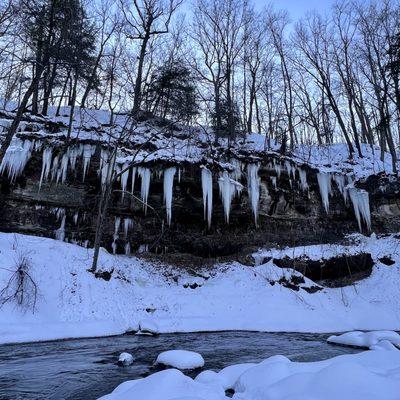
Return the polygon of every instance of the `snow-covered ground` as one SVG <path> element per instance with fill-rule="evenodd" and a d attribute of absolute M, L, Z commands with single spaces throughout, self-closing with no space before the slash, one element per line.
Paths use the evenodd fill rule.
<path fill-rule="evenodd" d="M 347 332 L 341 335 L 332 335 L 327 339 L 328 343 L 341 344 L 339 345 L 352 346 L 373 349 L 378 348 L 382 346 L 389 349 L 395 349 L 395 347 L 400 347 L 400 336 L 397 332 L 389 331 L 379 331 L 367 332 L 353 331 L 351 332 Z"/>
<path fill-rule="evenodd" d="M 99 264 L 101 270 L 114 270 L 110 281 L 96 278 L 86 270 L 91 266 L 92 250 L 50 239 L 13 234 L 0 233 L 0 290 L 7 284 L 18 260 L 24 255 L 30 265 L 29 274 L 36 283 L 38 291 L 36 306 L 32 313 L 32 305 L 22 308 L 14 303 L 6 303 L 0 309 L 0 342 L 5 343 L 120 334 L 126 331 L 148 326 L 161 333 L 172 332 L 239 330 L 317 332 L 330 332 L 379 329 L 400 330 L 400 240 L 392 236 L 379 239 L 360 236 L 358 247 L 370 252 L 377 263 L 370 277 L 351 286 L 334 289 L 327 288 L 312 295 L 305 290 L 295 291 L 274 283 L 284 276 L 290 276 L 292 271 L 277 268 L 270 262 L 254 267 L 245 266 L 238 263 L 218 265 L 211 271 L 200 271 L 204 277 L 195 277 L 189 274 L 133 257 L 114 256 L 102 251 Z M 325 254 L 329 246 L 302 247 L 302 253 Z M 378 259 L 389 255 L 396 263 L 391 266 L 381 264 Z M 313 285 L 311 281 L 305 279 L 305 285 Z M 297 249 L 281 250 L 296 253 Z"/>
<path fill-rule="evenodd" d="M 234 391 L 233 399 L 240 400 L 304 400 L 398 400 L 400 391 L 400 351 L 395 351 L 375 350 L 352 355 L 345 355 L 318 362 L 292 362 L 284 356 L 273 356 L 258 364 L 244 364 L 228 367 L 217 373 L 213 371 L 204 371 L 193 380 L 176 369 L 171 369 L 160 372 L 143 379 L 127 381 L 118 386 L 111 394 L 101 397 L 101 400 L 176 400 L 180 399 L 213 400 L 226 400 L 230 398 L 225 395 L 225 390 L 230 389 Z"/>

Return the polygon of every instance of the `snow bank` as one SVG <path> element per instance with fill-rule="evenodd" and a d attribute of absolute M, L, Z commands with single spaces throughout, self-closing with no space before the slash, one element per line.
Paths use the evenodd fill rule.
<path fill-rule="evenodd" d="M 30 274 L 37 284 L 38 295 L 34 314 L 31 308 L 21 308 L 12 303 L 7 303 L 0 308 L 0 343 L 9 343 L 121 334 L 128 330 L 158 333 L 235 330 L 306 332 L 333 332 L 357 330 L 400 330 L 399 288 L 400 284 L 400 241 L 393 236 L 378 239 L 359 236 L 359 241 L 353 246 L 334 247 L 329 245 L 313 246 L 269 251 L 275 258 L 287 254 L 291 256 L 307 254 L 311 259 L 342 251 L 362 251 L 370 253 L 376 262 L 370 277 L 345 288 L 327 288 L 312 294 L 302 289 L 297 292 L 278 284 L 282 277 L 290 277 L 294 271 L 277 267 L 270 261 L 251 268 L 237 263 L 216 265 L 212 271 L 203 271 L 209 278 L 193 289 L 182 283 L 192 281 L 194 277 L 187 272 L 169 267 L 169 273 L 166 277 L 164 267 L 135 257 L 114 256 L 101 249 L 98 269 L 113 272 L 109 281 L 96 278 L 86 270 L 91 266 L 92 250 L 51 239 L 14 234 L 0 233 L 0 289 L 10 280 L 10 273 L 20 255 L 27 255 L 31 265 Z M 388 255 L 395 263 L 389 267 L 378 261 Z M 305 286 L 313 285 L 312 281 L 305 279 Z"/>
<path fill-rule="evenodd" d="M 189 370 L 204 367 L 204 360 L 202 356 L 198 353 L 192 351 L 180 350 L 171 350 L 160 353 L 157 358 L 155 363 L 156 365 L 161 364 L 165 366 L 173 367 L 182 370 Z"/>
<path fill-rule="evenodd" d="M 374 349 L 396 349 L 395 345 L 396 346 L 400 347 L 400 335 L 393 331 L 378 331 L 366 332 L 354 331 L 352 332 L 348 332 L 341 335 L 335 335 L 331 336 L 326 340 L 330 343 Z M 390 344 L 391 346 L 387 345 Z"/>
<path fill-rule="evenodd" d="M 193 380 L 176 370 L 166 370 L 143 379 L 126 382 L 119 386 L 110 394 L 101 398 L 103 400 L 150 400 L 154 399 L 161 400 L 193 399 L 202 400 L 227 400 L 224 390 L 233 389 L 235 393 L 232 399 L 241 400 L 276 400 L 297 399 L 352 400 L 356 399 L 371 400 L 383 399 L 388 400 L 398 400 L 400 391 L 400 352 L 367 351 L 359 354 L 345 355 L 318 362 L 292 362 L 284 356 L 273 356 L 258 364 L 245 364 L 230 367 L 230 379 L 228 384 L 225 379 L 227 368 L 218 373 L 206 371 Z"/>

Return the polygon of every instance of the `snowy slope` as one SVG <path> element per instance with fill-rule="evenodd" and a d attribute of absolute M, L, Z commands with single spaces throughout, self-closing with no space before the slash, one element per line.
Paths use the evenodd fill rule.
<path fill-rule="evenodd" d="M 333 332 L 350 330 L 389 329 L 400 330 L 400 240 L 390 237 L 377 239 L 362 238 L 363 247 L 376 259 L 389 254 L 397 263 L 389 267 L 378 262 L 369 278 L 354 285 L 339 289 L 328 289 L 312 294 L 302 290 L 296 292 L 277 284 L 271 285 L 268 281 L 277 280 L 290 272 L 278 268 L 269 263 L 255 267 L 248 267 L 237 263 L 216 266 L 208 279 L 179 274 L 169 267 L 168 271 L 164 268 L 133 257 L 114 256 L 101 252 L 100 266 L 103 271 L 115 269 L 109 282 L 96 278 L 86 271 L 90 265 L 92 251 L 70 244 L 43 238 L 0 233 L 0 288 L 4 287 L 18 258 L 24 254 L 31 262 L 30 274 L 37 284 L 39 293 L 35 313 L 30 309 L 22 310 L 14 304 L 6 303 L 0 310 L 0 342 L 4 343 L 103 335 L 120 334 L 130 329 L 137 329 L 140 323 L 155 326 L 159 332 L 176 332 L 224 330 L 298 331 L 319 332 Z M 311 245 L 310 252 L 315 253 L 317 248 Z M 324 254 L 324 245 L 319 250 Z"/>

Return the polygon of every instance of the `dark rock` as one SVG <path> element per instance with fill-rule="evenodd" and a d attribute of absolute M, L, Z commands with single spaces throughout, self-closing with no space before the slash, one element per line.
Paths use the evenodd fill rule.
<path fill-rule="evenodd" d="M 394 265 L 395 263 L 395 261 L 390 258 L 391 257 L 385 256 L 379 259 L 379 261 L 385 265 L 390 266 Z"/>
<path fill-rule="evenodd" d="M 294 258 L 287 257 L 273 260 L 274 264 L 281 268 L 290 268 L 299 272 L 308 278 L 316 282 L 324 282 L 329 281 L 333 282 L 328 286 L 341 286 L 346 285 L 367 277 L 371 274 L 374 263 L 370 253 L 359 253 L 352 255 L 342 255 L 334 257 L 328 259 L 312 260 L 306 257 Z"/>

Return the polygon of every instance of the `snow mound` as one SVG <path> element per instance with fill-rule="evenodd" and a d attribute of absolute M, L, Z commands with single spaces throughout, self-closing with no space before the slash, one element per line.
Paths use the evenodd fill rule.
<path fill-rule="evenodd" d="M 363 348 L 392 350 L 400 346 L 400 335 L 393 331 L 376 331 L 368 332 L 354 331 L 352 332 L 348 332 L 341 335 L 336 335 L 330 336 L 327 340 L 328 343 L 359 347 Z"/>
<path fill-rule="evenodd" d="M 125 366 L 131 365 L 133 363 L 134 359 L 134 358 L 130 353 L 124 352 L 122 353 L 121 353 L 118 360 L 118 364 Z"/>
<path fill-rule="evenodd" d="M 125 382 L 118 386 L 111 394 L 102 397 L 98 400 L 173 400 L 183 399 L 210 400 L 222 400 L 226 398 L 222 389 L 217 389 L 195 381 L 176 369 L 169 369 L 154 374 L 146 378 Z"/>
<path fill-rule="evenodd" d="M 400 352 L 367 351 L 358 354 L 344 355 L 317 362 L 292 362 L 284 356 L 273 356 L 256 365 L 245 364 L 228 367 L 218 373 L 211 371 L 204 371 L 194 380 L 184 375 L 179 371 L 171 369 L 160 372 L 143 379 L 125 382 L 119 386 L 110 394 L 101 398 L 101 400 L 178 400 L 186 399 L 209 400 L 227 400 L 222 382 L 224 374 L 233 380 L 228 385 L 235 390 L 233 400 L 281 400 L 285 399 L 310 400 L 352 400 L 356 399 L 371 400 L 383 399 L 388 400 L 398 400 L 400 391 Z"/>
<path fill-rule="evenodd" d="M 184 370 L 189 370 L 203 367 L 205 362 L 202 356 L 198 353 L 190 351 L 182 350 L 169 350 L 171 351 L 166 351 L 159 354 L 156 360 L 156 365 L 160 364 Z"/>

